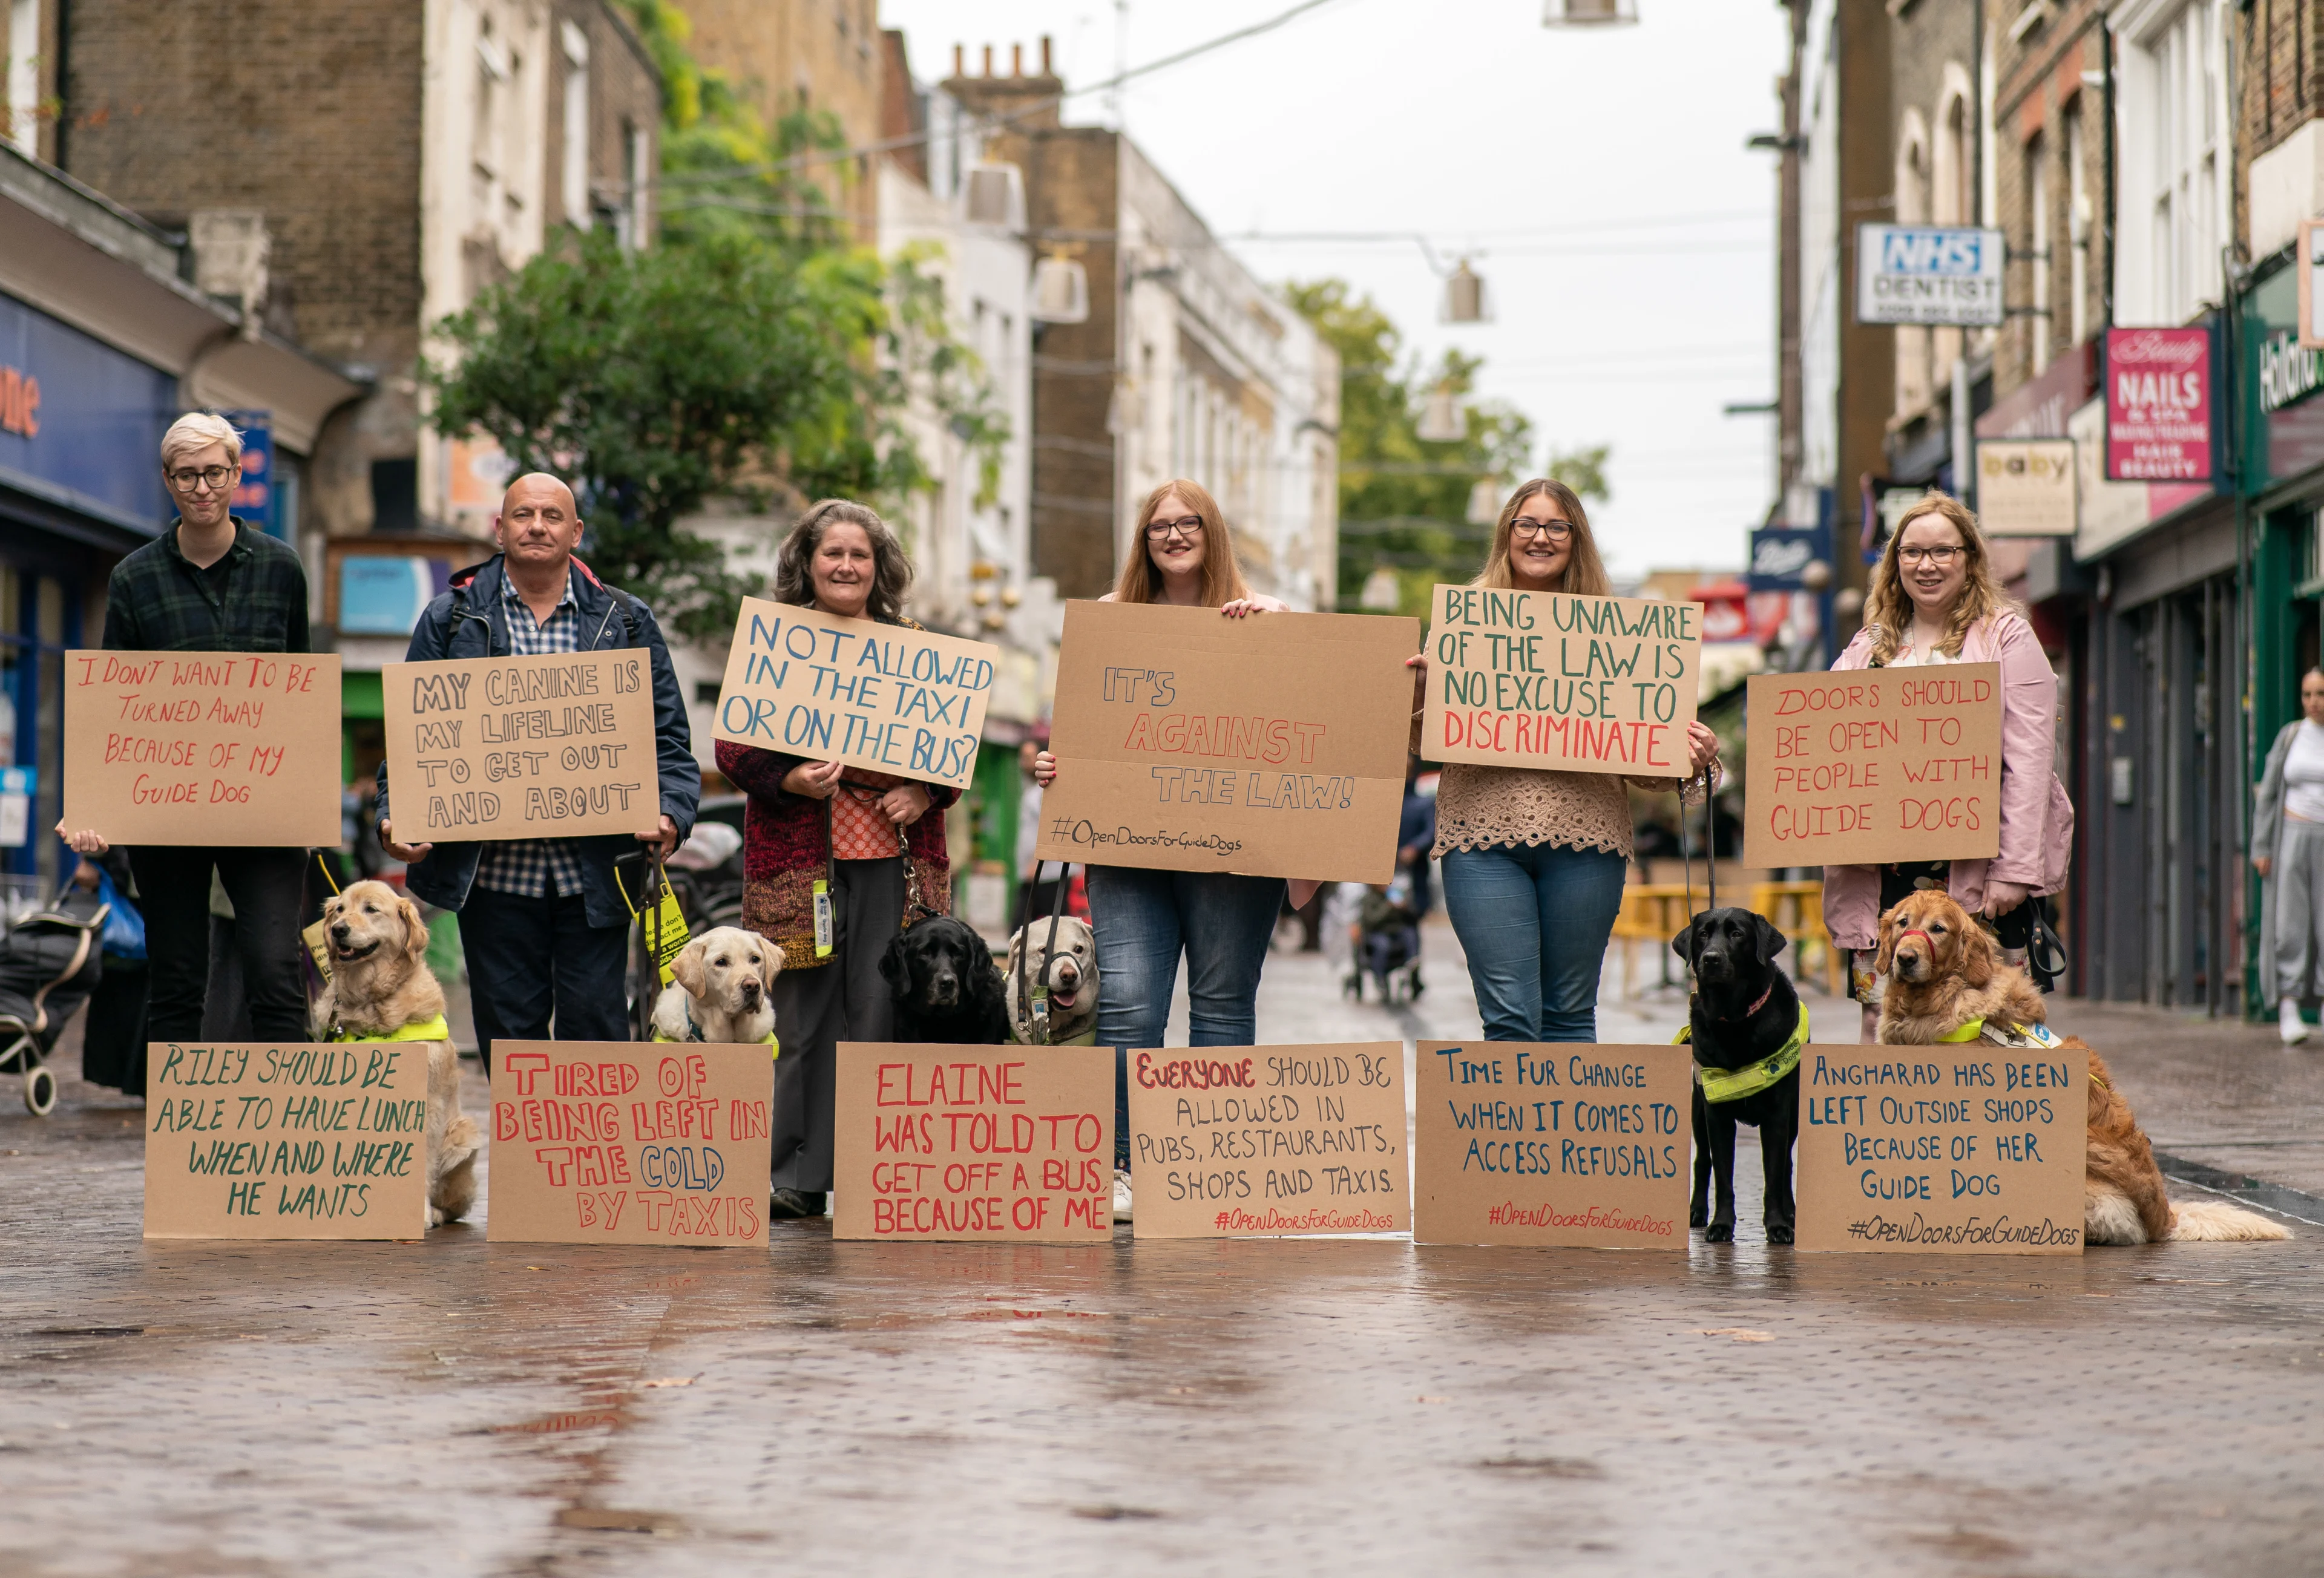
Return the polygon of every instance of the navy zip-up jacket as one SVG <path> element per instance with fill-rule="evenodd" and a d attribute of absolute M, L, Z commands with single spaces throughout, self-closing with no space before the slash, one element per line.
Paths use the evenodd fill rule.
<path fill-rule="evenodd" d="M 642 647 L 650 655 L 661 813 L 670 816 L 681 844 L 691 832 L 701 796 L 700 767 L 691 751 L 689 726 L 666 642 L 650 610 L 640 601 L 616 594 L 576 557 L 572 562 L 580 651 Z M 498 555 L 454 576 L 452 589 L 431 601 L 413 631 L 405 660 L 415 662 L 509 656 L 512 647 L 501 606 L 504 556 Z M 454 913 L 465 906 L 476 870 L 482 845 L 472 842 L 438 842 L 426 858 L 408 867 L 406 884 L 413 896 Z M 586 921 L 593 928 L 628 923 L 629 913 L 614 878 L 614 858 L 642 848 L 632 835 L 612 834 L 577 839 L 582 853 Z M 378 816 L 390 821 L 388 772 L 383 761 L 378 772 Z"/>

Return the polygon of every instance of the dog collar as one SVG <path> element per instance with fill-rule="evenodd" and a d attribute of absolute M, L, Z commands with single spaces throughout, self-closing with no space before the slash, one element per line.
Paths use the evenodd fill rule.
<path fill-rule="evenodd" d="M 1708 1104 L 1723 1104 L 1739 1100 L 1771 1087 L 1798 1069 L 1802 1051 L 1810 1041 L 1810 1013 L 1804 1000 L 1799 1004 L 1797 1023 L 1792 1034 L 1775 1053 L 1737 1069 L 1720 1069 L 1696 1065 L 1694 1077 Z M 1690 1044 L 1692 1039 L 1691 1024 L 1680 1031 L 1673 1044 Z"/>
<path fill-rule="evenodd" d="M 1757 1000 L 1747 1008 L 1742 1014 L 1729 1020 L 1722 1018 L 1721 1023 L 1738 1023 L 1743 1020 L 1747 1020 L 1765 1006 L 1772 995 L 1772 980 Z"/>
<path fill-rule="evenodd" d="M 330 1040 L 335 1042 L 383 1043 L 388 1042 L 451 1041 L 447 1022 L 444 1015 L 438 1014 L 427 1020 L 410 1023 L 385 1035 L 369 1035 L 347 1031 L 335 1024 Z"/>

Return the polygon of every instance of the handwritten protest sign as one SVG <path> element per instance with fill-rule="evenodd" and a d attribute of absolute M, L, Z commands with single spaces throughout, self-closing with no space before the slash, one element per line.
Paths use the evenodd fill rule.
<path fill-rule="evenodd" d="M 1074 601 L 1066 610 L 1053 728 L 1059 775 L 1044 797 L 1038 857 L 1143 867 L 1383 883 L 1392 878 L 1409 723 L 1410 671 L 1403 665 L 1418 644 L 1416 620 L 1370 616 L 1267 614 L 1230 620 L 1214 610 Z"/>
<path fill-rule="evenodd" d="M 1421 754 L 1428 760 L 1656 776 L 1681 776 L 1689 771 L 1688 728 L 1696 711 L 1702 610 L 1696 603 L 1438 585 L 1434 588 Z"/>
<path fill-rule="evenodd" d="M 1692 1064 L 1683 1047 L 1425 1042 L 1418 1048 L 1414 1241 L 1436 1243 L 1686 1250 Z"/>
<path fill-rule="evenodd" d="M 390 664 L 383 672 L 384 723 L 395 835 L 405 841 L 504 839 L 638 832 L 652 829 L 661 814 L 650 656 L 638 648 L 556 655 Z"/>
<path fill-rule="evenodd" d="M 1069 1243 L 1109 1242 L 1112 1233 L 1113 1054 L 1110 1049 L 982 1047 L 842 1042 L 838 1047 L 833 1237 L 882 1240 L 983 1240 Z"/>
<path fill-rule="evenodd" d="M 706 1043 L 495 1041 L 493 1050 L 488 1241 L 734 1246 L 763 1243 L 770 1143 L 771 1061 L 764 1046 Z"/>
<path fill-rule="evenodd" d="M 808 608 L 745 598 L 730 649 L 713 732 L 717 739 L 821 761 L 840 761 L 915 780 L 964 787 L 971 781 L 1000 649 L 989 644 L 863 619 L 842 619 Z"/>
<path fill-rule="evenodd" d="M 1797 1151 L 1797 1244 L 1802 1250 L 2074 1254 L 2083 1248 L 2089 1060 L 2081 1049 L 2016 1049 L 1978 1043 L 1900 1047 L 1810 1044 L 1800 1066 L 1801 1121 Z"/>
<path fill-rule="evenodd" d="M 1980 663 L 1895 669 L 1753 676 L 1748 693 L 1746 866 L 1764 867 L 1986 858 L 1998 854 L 2001 685 L 1998 664 Z"/>
<path fill-rule="evenodd" d="M 1130 1096 L 1136 1235 L 1142 1238 L 1264 1236 L 1404 1231 L 1411 1221 L 1402 1044 L 1388 1042 L 1131 1051 Z"/>
<path fill-rule="evenodd" d="M 213 1044 L 196 1046 L 157 1041 L 148 1050 L 143 1233 L 148 1238 L 417 1239 L 427 1231 L 427 1049 L 426 1044 Z"/>
<path fill-rule="evenodd" d="M 70 829 L 94 829 L 115 845 L 337 846 L 340 838 L 341 659 L 336 655 L 71 651 L 65 655 L 63 819 Z"/>

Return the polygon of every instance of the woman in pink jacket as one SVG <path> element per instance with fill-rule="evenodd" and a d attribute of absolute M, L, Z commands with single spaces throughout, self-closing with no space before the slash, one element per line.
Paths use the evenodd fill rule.
<path fill-rule="evenodd" d="M 1982 915 L 2011 963 L 2023 963 L 2034 920 L 2028 898 L 2059 891 L 2066 878 L 2073 827 L 2073 808 L 2052 770 L 2057 697 L 2054 674 L 2031 626 L 1993 577 L 1985 539 L 1973 514 L 1955 499 L 1932 491 L 1906 511 L 1875 572 L 1860 631 L 1834 665 L 1834 671 L 1997 661 L 2002 669 L 2003 712 L 1999 790 L 1999 853 L 1996 858 L 1825 867 L 1824 920 L 1836 945 L 1853 950 L 1852 993 L 1863 1005 L 1862 1041 L 1875 1040 L 1880 986 L 1873 969 L 1879 915 L 1915 889 L 1943 886 L 1973 914 Z"/>

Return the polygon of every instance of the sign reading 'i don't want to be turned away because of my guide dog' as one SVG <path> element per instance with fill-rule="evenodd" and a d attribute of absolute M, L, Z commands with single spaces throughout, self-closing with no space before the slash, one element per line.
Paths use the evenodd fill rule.
<path fill-rule="evenodd" d="M 706 1043 L 498 1041 L 493 1044 L 488 1239 L 493 1242 L 551 1242 L 735 1246 L 763 1243 L 770 1145 L 771 1063 L 765 1046 Z"/>
<path fill-rule="evenodd" d="M 490 840 L 629 833 L 651 830 L 661 815 L 650 658 L 643 649 L 623 648 L 555 655 L 389 664 L 383 683 L 392 828 L 398 839 L 411 842 Z"/>
<path fill-rule="evenodd" d="M 1688 731 L 1697 707 L 1702 610 L 1697 603 L 1655 599 L 1637 600 L 1439 584 L 1434 588 L 1421 754 L 1426 760 L 1676 778 L 1690 772 Z"/>
<path fill-rule="evenodd" d="M 1423 1042 L 1418 1054 L 1414 1234 L 1416 1242 L 1686 1250 L 1692 1059 L 1686 1047 Z"/>
<path fill-rule="evenodd" d="M 969 784 L 997 671 L 998 648 L 989 644 L 862 619 L 842 619 L 808 608 L 745 598 L 732 642 L 713 731 L 718 739 L 818 761 L 838 761 L 913 780 L 964 787 Z"/>
<path fill-rule="evenodd" d="M 148 1048 L 143 1234 L 148 1238 L 419 1239 L 427 1228 L 427 1044 L 189 1045 L 157 1041 Z"/>
<path fill-rule="evenodd" d="M 2088 1134 L 2088 1059 L 2080 1047 L 2006 1047 L 1978 1041 L 1954 1044 L 1901 1046 L 1809 1044 L 1799 1067 L 1801 1113 L 1797 1155 L 1797 1245 L 1802 1250 L 2074 1254 L 2083 1250 Z"/>

